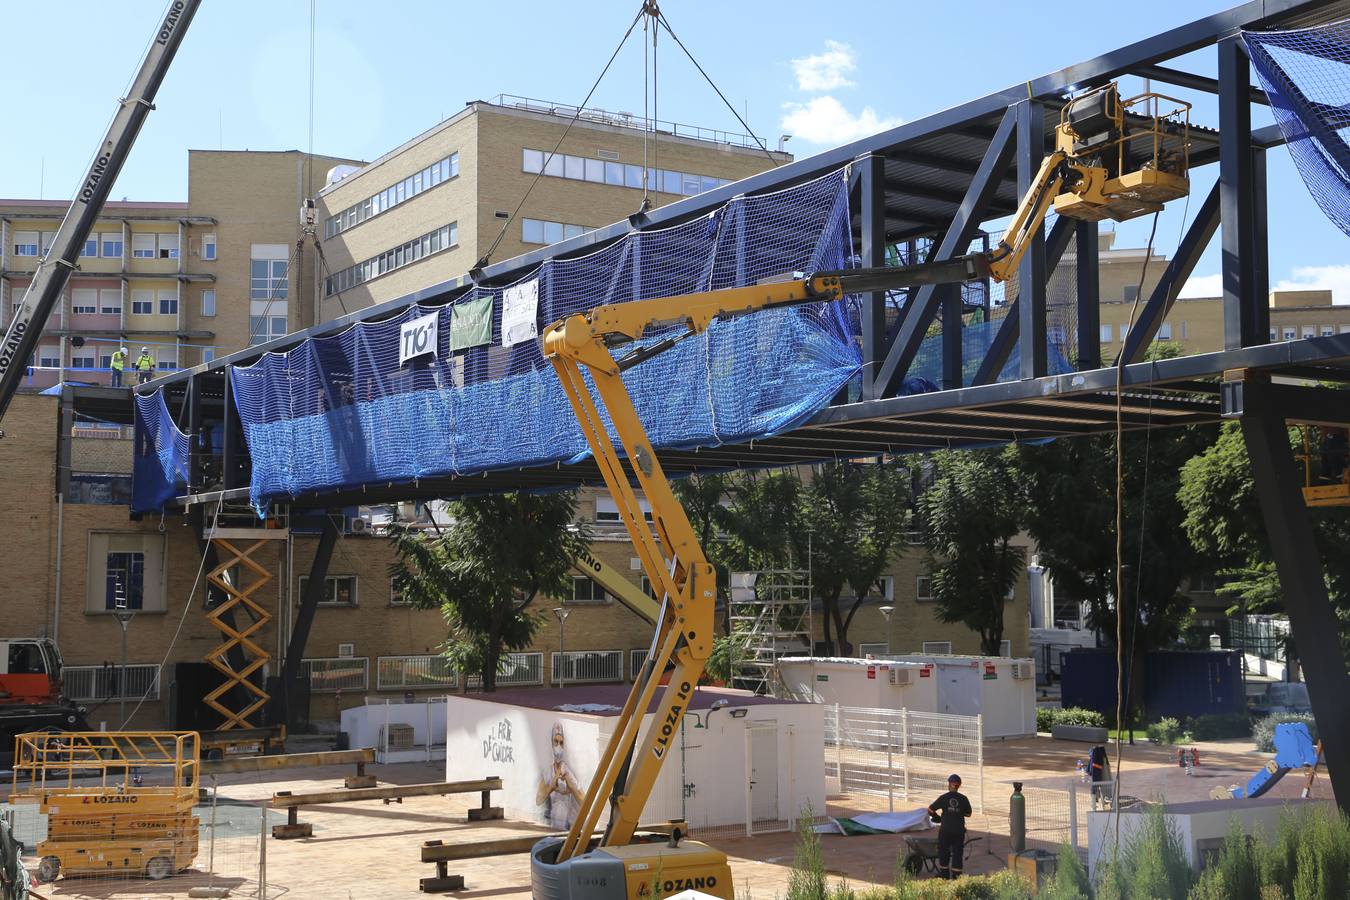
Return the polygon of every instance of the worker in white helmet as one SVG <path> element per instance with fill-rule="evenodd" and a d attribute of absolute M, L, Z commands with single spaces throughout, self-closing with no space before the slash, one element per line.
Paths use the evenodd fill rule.
<path fill-rule="evenodd" d="M 129 358 L 129 353 L 127 347 L 122 347 L 114 353 L 111 359 L 111 386 L 115 387 L 119 387 L 123 386 L 123 374 Z"/>
<path fill-rule="evenodd" d="M 143 384 L 149 381 L 153 374 L 155 367 L 155 362 L 149 351 L 149 347 L 143 347 L 139 356 L 135 362 L 135 368 L 138 374 L 139 382 L 137 383 Z"/>

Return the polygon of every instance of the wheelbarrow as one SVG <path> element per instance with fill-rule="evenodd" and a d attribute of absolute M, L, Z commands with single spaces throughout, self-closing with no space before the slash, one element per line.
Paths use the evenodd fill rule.
<path fill-rule="evenodd" d="M 940 871 L 938 863 L 938 841 L 936 837 L 903 837 L 908 850 L 902 865 L 910 875 L 918 875 L 925 870 L 934 875 Z M 962 845 L 960 853 L 962 868 L 970 855 L 969 848 L 983 838 L 975 837 L 966 839 Z"/>

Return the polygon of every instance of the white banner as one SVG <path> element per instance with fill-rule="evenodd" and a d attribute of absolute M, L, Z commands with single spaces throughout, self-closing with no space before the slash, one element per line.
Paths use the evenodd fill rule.
<path fill-rule="evenodd" d="M 502 323 L 501 330 L 503 347 L 508 347 L 537 337 L 538 278 L 506 289 L 503 293 Z"/>
<path fill-rule="evenodd" d="M 424 355 L 436 356 L 438 345 L 438 312 L 403 323 L 401 327 L 401 334 L 399 364 L 401 366 L 409 360 Z"/>

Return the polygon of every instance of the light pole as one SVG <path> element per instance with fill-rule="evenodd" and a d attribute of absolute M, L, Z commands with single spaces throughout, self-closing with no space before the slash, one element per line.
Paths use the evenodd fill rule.
<path fill-rule="evenodd" d="M 116 591 L 114 612 L 122 630 L 122 647 L 121 666 L 118 682 L 119 704 L 119 731 L 126 728 L 126 713 L 125 709 L 127 686 L 128 642 L 128 626 L 136 613 L 128 607 L 123 587 L 119 584 Z"/>
<path fill-rule="evenodd" d="M 566 661 L 565 655 L 564 644 L 565 621 L 571 611 L 563 607 L 556 607 L 551 610 L 557 618 L 560 626 L 559 641 L 559 662 L 557 674 L 557 683 L 556 687 L 560 688 L 563 686 Z"/>
<path fill-rule="evenodd" d="M 890 622 L 891 616 L 895 608 L 890 605 L 884 605 L 879 607 L 879 611 L 883 616 L 886 623 L 887 653 L 889 656 L 890 650 Z"/>

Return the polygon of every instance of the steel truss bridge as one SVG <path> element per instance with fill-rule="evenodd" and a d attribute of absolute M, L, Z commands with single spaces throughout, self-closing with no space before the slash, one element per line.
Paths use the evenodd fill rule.
<path fill-rule="evenodd" d="M 364 321 L 391 317 L 413 303 L 447 302 L 474 283 L 498 285 L 514 282 L 547 258 L 585 255 L 636 230 L 663 228 L 707 214 L 737 195 L 780 190 L 851 163 L 855 238 L 863 266 L 885 265 L 888 247 L 919 239 L 930 241 L 936 260 L 964 252 L 984 222 L 1011 215 L 1049 146 L 1065 94 L 1131 75 L 1217 96 L 1218 122 L 1192 126 L 1191 169 L 1217 166 L 1219 174 L 1153 292 L 1147 298 L 1123 348 L 1122 390 L 1117 397 L 1117 369 L 1100 351 L 1097 225 L 1060 218 L 1022 260 L 1014 302 L 972 384 L 964 385 L 961 352 L 961 294 L 951 287 L 920 287 L 897 312 L 880 292 L 863 297 L 861 399 L 829 406 L 796 431 L 747 444 L 660 454 L 668 473 L 782 466 L 835 459 L 1101 433 L 1113 430 L 1119 400 L 1126 430 L 1241 419 L 1293 633 L 1302 657 L 1334 787 L 1343 807 L 1350 809 L 1350 681 L 1287 434 L 1286 421 L 1350 423 L 1350 393 L 1298 382 L 1350 383 L 1350 334 L 1269 343 L 1266 154 L 1283 143 L 1277 127 L 1252 128 L 1252 105 L 1269 103 L 1253 84 L 1240 30 L 1314 25 L 1350 15 L 1350 1 L 1258 0 L 1180 26 L 1097 57 L 813 157 L 801 160 L 260 346 L 155 380 L 138 391 L 165 389 L 167 406 L 190 435 L 223 426 L 223 455 L 210 467 L 194 456 L 188 488 L 176 505 L 198 519 L 219 501 L 248 501 L 249 455 L 227 386 L 226 369 Z M 1143 358 L 1188 276 L 1217 233 L 1222 249 L 1224 351 L 1155 361 Z M 510 490 L 600 484 L 593 462 L 303 495 L 292 499 L 291 511 Z M 1047 374 L 1047 288 L 1050 275 L 1071 246 L 1076 257 L 1076 372 Z M 942 383 L 935 393 L 896 396 L 922 341 L 935 321 L 943 325 Z M 336 535 L 331 524 L 323 534 L 301 610 L 287 657 L 299 661 Z M 1169 61 L 1201 49 L 1217 57 L 1217 79 L 1168 66 Z M 1018 379 L 995 382 L 1015 346 L 1018 350 Z"/>

